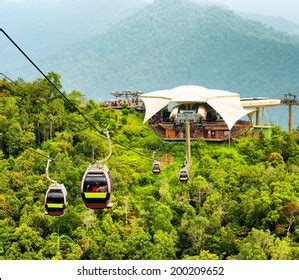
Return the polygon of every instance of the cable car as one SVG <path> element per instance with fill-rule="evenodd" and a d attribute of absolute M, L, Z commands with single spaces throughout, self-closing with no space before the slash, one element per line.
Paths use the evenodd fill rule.
<path fill-rule="evenodd" d="M 65 186 L 56 182 L 54 182 L 48 189 L 45 198 L 45 202 L 46 214 L 52 216 L 60 216 L 64 214 L 64 211 L 67 204 L 67 192 Z"/>
<path fill-rule="evenodd" d="M 154 161 L 152 170 L 153 174 L 157 174 L 156 175 L 160 174 L 161 170 L 160 162 L 158 161 Z"/>
<path fill-rule="evenodd" d="M 81 194 L 84 202 L 87 208 L 94 209 L 113 208 L 113 203 L 111 202 L 112 184 L 111 176 L 108 167 L 105 165 L 100 165 L 96 164 L 88 167 L 82 179 L 81 184 Z"/>
<path fill-rule="evenodd" d="M 184 167 L 180 170 L 179 179 L 181 183 L 187 183 L 189 179 L 189 175 L 188 171 L 186 167 Z"/>

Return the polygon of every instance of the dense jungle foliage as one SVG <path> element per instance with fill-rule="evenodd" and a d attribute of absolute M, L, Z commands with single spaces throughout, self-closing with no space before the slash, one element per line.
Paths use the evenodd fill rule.
<path fill-rule="evenodd" d="M 97 127 L 102 128 L 109 126 L 112 138 L 130 149 L 113 144 L 113 154 L 108 163 L 113 177 L 113 208 L 97 211 L 87 209 L 83 203 L 80 194 L 80 181 L 85 170 L 93 160 L 105 157 L 108 152 L 107 141 L 91 128 L 83 118 L 42 78 L 29 83 L 19 79 L 15 85 L 5 80 L 0 81 L 0 259 L 206 259 L 210 260 L 225 259 L 299 259 L 299 226 L 298 222 L 299 204 L 299 147 L 294 138 L 294 133 L 283 132 L 278 126 L 274 128 L 272 139 L 243 137 L 234 142 L 230 149 L 227 144 L 209 144 L 200 140 L 192 143 L 192 174 L 190 182 L 182 185 L 178 179 L 178 173 L 183 161 L 185 148 L 183 143 L 163 143 L 147 125 L 142 125 L 143 115 L 127 109 L 117 110 L 106 108 L 92 100 L 83 102 L 83 94 L 76 90 L 66 94 Z M 65 185 L 68 191 L 68 204 L 64 217 L 50 217 L 44 214 L 44 197 L 49 184 L 45 176 L 46 160 L 30 149 L 49 156 L 54 159 L 50 172 L 52 178 Z M 156 158 L 163 160 L 161 175 L 156 176 L 151 173 L 151 154 L 156 150 Z M 48 77 L 61 89 L 60 76 L 49 72 Z M 142 156 L 134 151 L 148 156 Z"/>

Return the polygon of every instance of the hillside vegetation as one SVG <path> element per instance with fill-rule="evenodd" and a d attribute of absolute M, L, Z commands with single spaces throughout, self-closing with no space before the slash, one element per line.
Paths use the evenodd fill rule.
<path fill-rule="evenodd" d="M 42 78 L 29 83 L 18 79 L 16 86 L 4 80 L 0 80 L 0 254 L 0 259 L 234 259 L 299 259 L 299 232 L 298 224 L 299 202 L 299 148 L 292 133 L 286 133 L 276 126 L 271 140 L 262 138 L 255 140 L 246 135 L 233 143 L 231 149 L 225 144 L 208 144 L 200 140 L 192 143 L 192 175 L 189 183 L 181 184 L 178 179 L 178 173 L 183 161 L 185 148 L 183 143 L 163 143 L 146 125 L 142 125 L 143 116 L 124 108 L 120 111 L 104 108 L 92 100 L 82 103 L 82 93 L 76 90 L 66 94 L 97 127 L 104 128 L 108 126 L 113 139 L 124 146 L 113 144 L 113 154 L 108 163 L 113 179 L 113 208 L 100 211 L 89 210 L 84 206 L 80 194 L 80 181 L 85 170 L 93 160 L 92 155 L 99 159 L 107 155 L 108 149 L 106 140 L 92 129 L 76 111 Z M 63 217 L 50 217 L 45 215 L 43 203 L 45 194 L 49 184 L 45 177 L 46 160 L 31 149 L 55 159 L 50 169 L 50 177 L 66 185 L 69 203 Z M 154 150 L 158 159 L 164 159 L 162 171 L 158 177 L 151 173 L 151 155 Z M 47 76 L 60 88 L 60 77 L 53 72 Z"/>

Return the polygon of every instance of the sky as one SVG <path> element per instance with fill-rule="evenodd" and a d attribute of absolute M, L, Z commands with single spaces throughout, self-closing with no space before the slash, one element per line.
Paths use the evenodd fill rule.
<path fill-rule="evenodd" d="M 295 22 L 299 23 L 299 0 L 192 0 L 195 2 L 208 3 L 206 2 L 215 3 L 219 3 L 235 10 L 250 13 L 255 13 L 264 15 L 269 16 L 282 17 Z"/>
<path fill-rule="evenodd" d="M 201 3 L 205 3 L 220 4 L 235 10 L 250 13 L 255 13 L 264 15 L 269 16 L 282 17 L 295 22 L 299 23 L 299 0 L 192 0 L 190 1 Z M 43 3 L 41 2 L 58 1 L 65 1 L 63 0 L 0 0 L 0 5 L 2 1 L 3 2 L 38 2 Z M 149 3 L 155 0 L 140 0 L 140 2 L 145 2 Z M 81 2 L 84 3 L 84 0 Z"/>

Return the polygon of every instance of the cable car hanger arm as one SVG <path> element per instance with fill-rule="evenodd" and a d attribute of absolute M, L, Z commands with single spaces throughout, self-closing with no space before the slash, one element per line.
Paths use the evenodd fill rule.
<path fill-rule="evenodd" d="M 49 158 L 48 157 L 46 169 L 45 174 L 46 172 L 46 177 L 50 182 L 54 184 L 54 183 L 58 183 L 56 181 L 52 180 L 49 176 L 49 172 L 50 162 L 53 161 Z"/>
<path fill-rule="evenodd" d="M 107 126 L 107 128 L 103 131 L 105 132 L 108 143 L 109 149 L 109 154 L 103 159 L 96 162 L 97 165 L 100 165 L 105 162 L 108 161 L 112 154 L 112 146 L 109 130 L 108 131 L 109 126 Z"/>

